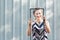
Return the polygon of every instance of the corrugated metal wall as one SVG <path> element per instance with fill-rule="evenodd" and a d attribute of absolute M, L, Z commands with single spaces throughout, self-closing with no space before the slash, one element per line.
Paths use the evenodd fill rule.
<path fill-rule="evenodd" d="M 44 8 L 44 11 L 45 15 L 50 23 L 51 28 L 51 32 L 52 33 L 48 34 L 49 39 L 47 40 L 60 40 L 60 34 L 59 36 L 60 32 L 59 33 L 60 29 L 59 25 L 60 27 L 60 24 L 59 19 L 60 21 L 59 16 L 60 18 L 60 7 L 59 9 L 60 5 L 58 4 L 60 4 L 59 0 L 0 0 L 0 40 L 30 40 L 30 37 L 27 36 L 26 31 L 26 30 L 28 26 L 28 22 L 27 22 L 30 17 L 30 10 L 28 9 L 33 8 L 39 7 L 40 8 Z"/>

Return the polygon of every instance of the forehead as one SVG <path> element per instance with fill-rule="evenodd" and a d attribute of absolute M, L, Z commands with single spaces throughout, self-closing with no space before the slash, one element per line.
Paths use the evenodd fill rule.
<path fill-rule="evenodd" d="M 43 13 L 43 9 L 38 9 L 40 10 L 36 10 L 35 13 Z"/>

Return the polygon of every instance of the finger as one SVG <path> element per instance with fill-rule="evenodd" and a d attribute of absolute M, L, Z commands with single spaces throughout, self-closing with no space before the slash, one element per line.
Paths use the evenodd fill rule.
<path fill-rule="evenodd" d="M 44 15 L 43 19 L 46 21 L 46 17 Z"/>
<path fill-rule="evenodd" d="M 47 19 L 45 18 L 47 17 L 43 16 L 44 19 Z"/>

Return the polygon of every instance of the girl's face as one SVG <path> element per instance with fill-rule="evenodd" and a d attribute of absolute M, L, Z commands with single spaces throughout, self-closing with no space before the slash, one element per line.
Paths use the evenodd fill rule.
<path fill-rule="evenodd" d="M 40 10 L 36 10 L 34 14 L 35 18 L 40 19 L 38 18 L 42 18 L 43 12 L 43 10 L 41 8 Z"/>

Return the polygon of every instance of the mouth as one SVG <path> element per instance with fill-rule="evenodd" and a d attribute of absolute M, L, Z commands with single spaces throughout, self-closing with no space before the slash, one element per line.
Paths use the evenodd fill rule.
<path fill-rule="evenodd" d="M 37 16 L 37 18 L 40 18 L 40 16 Z"/>

